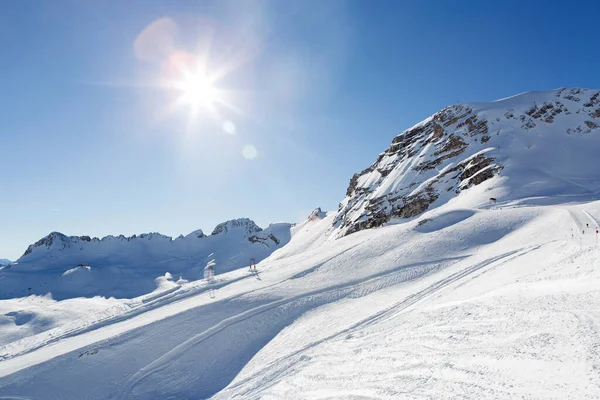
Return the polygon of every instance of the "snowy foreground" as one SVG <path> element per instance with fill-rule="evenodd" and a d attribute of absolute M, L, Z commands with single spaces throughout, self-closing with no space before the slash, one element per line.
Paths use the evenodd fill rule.
<path fill-rule="evenodd" d="M 600 399 L 600 246 L 596 245 L 595 228 L 600 217 L 600 202 L 541 206 L 532 201 L 471 209 L 452 202 L 409 222 L 366 230 L 334 241 L 329 232 L 334 214 L 292 227 L 292 241 L 259 264 L 257 275 L 244 269 L 222 274 L 210 285 L 203 281 L 184 283 L 163 279 L 155 293 L 132 299 L 72 299 L 59 302 L 38 296 L 0 301 L 0 398 L 5 399 L 241 399 L 339 398 L 472 399 Z M 31 325 L 45 318 L 52 321 L 52 329 Z"/>

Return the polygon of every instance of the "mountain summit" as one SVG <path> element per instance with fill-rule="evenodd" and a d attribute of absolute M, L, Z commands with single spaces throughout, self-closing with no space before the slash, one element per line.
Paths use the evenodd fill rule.
<path fill-rule="evenodd" d="M 227 221 L 217 225 L 213 231 L 211 235 L 216 235 L 223 234 L 227 233 L 232 230 L 238 230 L 249 236 L 262 231 L 262 229 L 255 224 L 255 222 L 250 219 L 246 218 L 236 219 Z"/>
<path fill-rule="evenodd" d="M 489 196 L 479 196 L 471 200 L 481 203 L 481 199 L 504 202 L 519 201 L 532 197 L 565 196 L 582 196 L 592 198 L 600 191 L 600 182 L 593 167 L 600 152 L 600 90 L 562 88 L 558 90 L 526 93 L 488 103 L 468 103 L 449 106 L 396 136 L 387 150 L 380 154 L 374 163 L 352 177 L 334 224 L 338 229 L 338 236 L 381 225 L 395 218 L 409 218 L 417 216 L 429 209 L 440 206 L 462 195 L 468 189 L 482 185 L 481 190 L 489 192 Z"/>

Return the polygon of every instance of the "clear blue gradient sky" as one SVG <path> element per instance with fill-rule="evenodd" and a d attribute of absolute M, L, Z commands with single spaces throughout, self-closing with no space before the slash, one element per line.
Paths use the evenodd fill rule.
<path fill-rule="evenodd" d="M 370 164 L 396 134 L 447 105 L 462 101 L 488 101 L 530 90 L 541 90 L 567 86 L 599 88 L 600 56 L 598 45 L 599 2 L 495 1 L 201 1 L 0 1 L 0 89 L 0 256 L 17 259 L 29 244 L 54 230 L 68 234 L 98 236 L 156 231 L 174 236 L 201 228 L 209 233 L 218 222 L 237 217 L 250 217 L 263 226 L 275 221 L 300 221 L 314 208 L 335 209 L 344 196 L 350 176 Z M 165 70 L 165 50 L 207 56 L 207 72 L 224 72 L 214 86 L 226 92 L 227 106 L 219 103 L 192 116 L 189 104 L 171 109 L 173 90 L 156 87 Z M 258 154 L 251 160 L 243 156 L 244 146 L 253 146 Z M 145 28 L 170 18 L 152 37 Z M 161 34 L 168 36 L 166 50 L 163 45 Z"/>

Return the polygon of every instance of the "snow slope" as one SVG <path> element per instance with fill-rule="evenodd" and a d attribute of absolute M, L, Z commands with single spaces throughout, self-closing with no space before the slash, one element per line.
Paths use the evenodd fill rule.
<path fill-rule="evenodd" d="M 10 260 L 6 259 L 0 259 L 0 266 L 4 266 L 10 264 L 11 262 Z"/>
<path fill-rule="evenodd" d="M 47 346 L 31 346 L 27 340 L 0 348 L 0 395 L 24 398 L 98 399 L 119 398 L 123 399 L 278 398 L 350 397 L 415 398 L 512 398 L 527 394 L 528 398 L 595 398 L 600 395 L 598 336 L 600 290 L 599 258 L 592 231 L 570 238 L 570 233 L 600 217 L 600 202 L 585 205 L 527 206 L 488 210 L 468 209 L 425 213 L 423 220 L 368 230 L 316 245 L 312 238 L 326 236 L 335 214 L 299 224 L 289 245 L 277 251 L 261 263 L 257 275 L 238 270 L 219 276 L 223 280 L 212 288 L 189 282 L 194 295 L 160 303 L 139 314 L 56 340 L 53 333 L 46 333 Z M 64 371 L 76 371 L 77 379 Z"/>

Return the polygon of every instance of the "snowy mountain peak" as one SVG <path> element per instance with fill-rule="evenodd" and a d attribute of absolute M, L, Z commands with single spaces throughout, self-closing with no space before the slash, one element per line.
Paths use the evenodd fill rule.
<path fill-rule="evenodd" d="M 89 236 L 67 236 L 59 232 L 54 231 L 49 234 L 28 247 L 23 256 L 24 257 L 30 254 L 37 249 L 43 249 L 47 250 L 54 249 L 64 249 L 72 243 L 76 243 L 80 241 L 84 241 L 89 242 L 92 240 Z"/>
<path fill-rule="evenodd" d="M 394 218 L 412 218 L 429 209 L 443 205 L 468 189 L 486 182 L 485 189 L 490 191 L 490 196 L 505 201 L 535 196 L 549 196 L 559 193 L 571 195 L 592 195 L 600 190 L 600 182 L 586 165 L 592 165 L 600 149 L 600 90 L 562 88 L 557 90 L 526 93 L 489 103 L 468 103 L 449 106 L 396 136 L 387 150 L 380 154 L 372 165 L 352 177 L 334 225 L 338 228 L 338 235 L 344 235 L 364 229 L 379 226 Z"/>
<path fill-rule="evenodd" d="M 314 209 L 309 216 L 308 219 L 309 220 L 323 219 L 326 215 L 326 213 L 322 211 L 323 210 L 319 207 L 315 209 Z"/>
<path fill-rule="evenodd" d="M 170 241 L 173 239 L 169 236 L 168 236 L 161 234 L 157 232 L 152 232 L 150 233 L 144 233 L 139 235 L 138 237 L 139 239 L 154 240 L 166 240 Z"/>
<path fill-rule="evenodd" d="M 62 233 L 54 231 L 49 234 L 28 247 L 21 259 L 28 256 L 37 251 L 47 252 L 53 250 L 63 250 L 69 247 L 83 243 L 92 243 L 102 242 L 106 243 L 119 242 L 126 242 L 137 239 L 144 240 L 159 240 L 169 241 L 173 240 L 170 236 L 166 236 L 159 233 L 145 233 L 138 235 L 133 235 L 129 237 L 122 235 L 115 236 L 111 235 L 106 236 L 101 239 L 85 235 L 81 236 L 68 236 Z"/>
<path fill-rule="evenodd" d="M 249 236 L 262 231 L 262 229 L 256 225 L 254 221 L 248 218 L 240 218 L 227 221 L 217 225 L 214 229 L 211 235 L 216 235 L 225 234 L 230 231 L 235 230 L 244 232 L 244 236 Z"/>
<path fill-rule="evenodd" d="M 185 236 L 185 237 L 192 238 L 202 238 L 206 237 L 206 236 L 201 229 L 199 229 L 192 232 Z M 183 236 L 180 236 L 180 238 L 183 238 Z"/>

